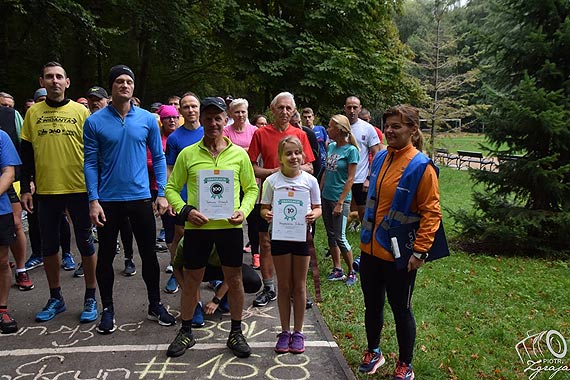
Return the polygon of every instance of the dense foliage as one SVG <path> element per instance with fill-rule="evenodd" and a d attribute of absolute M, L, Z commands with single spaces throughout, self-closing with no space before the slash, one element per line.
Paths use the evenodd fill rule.
<path fill-rule="evenodd" d="M 462 215 L 461 219 L 465 227 L 465 235 L 503 252 L 545 253 L 549 254 L 570 253 L 566 240 L 570 232 L 570 2 L 563 0 L 534 1 L 524 0 L 494 0 L 480 40 L 486 96 L 492 106 L 485 116 L 487 138 L 491 145 L 491 151 L 500 163 L 496 172 L 477 171 L 472 173 L 474 179 L 484 185 L 484 190 L 475 194 L 476 207 L 480 210 L 473 215 Z"/>
<path fill-rule="evenodd" d="M 191 90 L 201 95 L 224 95 L 245 96 L 252 100 L 253 110 L 265 110 L 271 97 L 281 90 L 293 91 L 302 105 L 309 105 L 324 113 L 340 110 L 346 96 L 355 94 L 361 97 L 366 107 L 379 108 L 406 101 L 412 101 L 419 96 L 419 89 L 402 68 L 406 50 L 398 38 L 392 15 L 400 9 L 401 0 L 202 0 L 171 1 L 157 0 L 8 0 L 0 3 L 3 20 L 0 30 L 0 38 L 3 48 L 0 53 L 0 90 L 15 94 L 19 105 L 37 89 L 38 70 L 47 60 L 59 60 L 65 66 L 72 81 L 70 96 L 79 98 L 90 85 L 99 84 L 107 88 L 106 77 L 108 68 L 117 63 L 129 64 L 137 74 L 135 94 L 147 105 L 153 101 L 166 101 L 167 96 Z"/>

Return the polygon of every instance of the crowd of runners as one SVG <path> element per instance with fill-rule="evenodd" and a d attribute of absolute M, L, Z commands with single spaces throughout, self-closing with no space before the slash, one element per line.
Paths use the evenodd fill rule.
<path fill-rule="evenodd" d="M 44 64 L 39 80 L 40 88 L 26 101 L 22 116 L 15 110 L 13 96 L 0 91 L 0 327 L 3 334 L 17 332 L 18 324 L 8 308 L 8 295 L 12 282 L 11 264 L 15 267 L 15 285 L 23 292 L 35 288 L 29 272 L 43 265 L 48 283 L 48 301 L 34 317 L 38 323 L 48 322 L 68 308 L 80 311 L 80 323 L 96 322 L 96 332 L 110 335 L 116 328 L 115 302 L 127 302 L 113 299 L 114 260 L 119 250 L 119 231 L 124 253 L 124 276 L 133 276 L 138 272 L 133 257 L 133 237 L 137 244 L 148 301 L 147 318 L 167 327 L 176 325 L 176 319 L 161 302 L 161 291 L 180 294 L 180 328 L 165 354 L 178 357 L 195 344 L 192 329 L 204 326 L 204 313 L 229 312 L 232 324 L 226 346 L 239 358 L 249 357 L 251 350 L 241 330 L 244 293 L 257 293 L 252 305 L 262 307 L 277 299 L 281 328 L 274 350 L 278 353 L 302 353 L 305 349 L 303 330 L 304 311 L 313 304 L 306 293 L 306 280 L 317 220 L 322 215 L 333 267 L 326 279 L 352 286 L 359 281 L 353 265 L 353 251 L 345 233 L 350 212 L 367 227 L 374 230 L 387 221 L 379 216 L 405 214 L 413 212 L 429 220 L 426 232 L 418 230 L 417 246 L 405 271 L 396 272 L 391 247 L 385 245 L 378 231 L 378 244 L 362 241 L 363 262 L 371 269 L 385 261 L 390 268 L 378 267 L 378 272 L 394 270 L 389 282 L 372 289 L 378 276 L 369 269 L 362 271 L 362 287 L 365 294 L 368 347 L 359 370 L 371 374 L 385 362 L 379 347 L 385 292 L 395 312 L 401 354 L 393 378 L 413 379 L 411 351 L 415 340 L 415 323 L 409 302 L 416 271 L 425 260 L 440 219 L 436 172 L 428 159 L 422 161 L 418 197 L 409 210 L 393 209 L 391 194 L 382 200 L 385 188 L 394 193 L 406 167 L 421 148 L 418 111 L 409 105 L 392 108 L 384 115 L 389 148 L 385 151 L 382 132 L 370 124 L 370 114 L 355 96 L 347 96 L 343 113 L 331 117 L 326 127 L 315 125 L 315 114 L 309 106 L 298 110 L 293 94 L 282 91 L 270 102 L 270 115 L 249 116 L 247 99 L 215 96 L 201 98 L 193 92 L 170 96 L 165 103 L 152 103 L 150 112 L 140 107 L 140 101 L 134 97 L 135 74 L 127 65 L 111 67 L 106 88 L 94 85 L 77 102 L 65 97 L 71 81 L 58 62 Z M 205 210 L 204 183 L 213 176 L 228 185 L 216 185 L 233 207 L 222 218 Z M 286 236 L 277 220 L 283 212 L 281 202 L 301 205 L 303 231 Z M 85 280 L 83 305 L 67 305 L 63 295 L 77 289 L 62 289 L 60 279 L 61 268 Z M 168 281 L 161 286 L 157 252 L 169 250 Z M 215 292 L 213 299 L 203 302 L 199 286 L 206 280 Z M 26 259 L 27 241 L 21 218 L 27 218 L 31 255 Z M 80 260 L 70 252 L 72 230 Z M 375 172 L 372 158 L 381 156 L 383 161 Z M 391 163 L 399 160 L 397 174 L 392 175 Z M 248 225 L 248 238 L 245 245 L 242 224 Z M 244 253 L 251 254 L 251 260 L 244 260 Z M 408 149 L 404 159 L 397 156 Z"/>

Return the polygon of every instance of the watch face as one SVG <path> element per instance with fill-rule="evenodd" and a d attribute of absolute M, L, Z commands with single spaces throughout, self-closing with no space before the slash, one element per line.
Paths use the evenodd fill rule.
<path fill-rule="evenodd" d="M 220 299 L 214 296 L 212 300 L 213 303 L 218 304 L 220 303 Z"/>

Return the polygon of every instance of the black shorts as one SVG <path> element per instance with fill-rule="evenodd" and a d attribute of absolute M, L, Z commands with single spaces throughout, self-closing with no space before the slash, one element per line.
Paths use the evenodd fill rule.
<path fill-rule="evenodd" d="M 352 191 L 352 197 L 354 201 L 357 206 L 365 206 L 366 202 L 367 192 L 364 192 L 362 183 L 354 183 L 351 189 Z"/>
<path fill-rule="evenodd" d="M 231 228 L 229 229 L 203 230 L 189 229 L 185 230 L 184 237 L 184 268 L 189 269 L 198 269 L 205 268 L 211 253 L 214 244 L 216 245 L 222 266 L 233 267 L 241 267 L 243 260 L 243 228 Z"/>
<path fill-rule="evenodd" d="M 12 213 L 7 213 L 9 214 L 0 215 L 0 246 L 7 246 L 11 244 L 15 240 L 16 236 L 14 220 L 14 217 Z"/>
<path fill-rule="evenodd" d="M 291 241 L 275 240 L 271 240 L 271 256 L 278 256 L 287 254 L 291 254 L 297 256 L 309 256 L 308 245 L 308 240 L 304 242 Z"/>
<path fill-rule="evenodd" d="M 7 193 L 10 200 L 10 203 L 19 203 L 20 201 L 20 200 L 12 184 L 8 189 L 6 193 Z"/>
<path fill-rule="evenodd" d="M 76 244 L 81 256 L 91 256 L 95 253 L 95 249 L 91 232 L 91 222 L 89 212 L 89 204 L 87 193 L 74 193 L 70 194 L 50 195 L 36 195 L 38 202 L 38 218 L 41 236 L 42 252 L 42 256 L 53 256 L 59 252 L 61 215 L 67 210 L 70 216 L 74 231 Z"/>

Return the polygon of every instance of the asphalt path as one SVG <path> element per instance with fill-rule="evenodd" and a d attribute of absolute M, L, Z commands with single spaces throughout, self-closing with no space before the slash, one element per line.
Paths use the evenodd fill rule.
<path fill-rule="evenodd" d="M 252 356 L 246 359 L 237 359 L 226 346 L 230 322 L 229 313 L 205 316 L 206 326 L 192 329 L 198 343 L 179 358 L 166 357 L 166 349 L 175 336 L 180 325 L 165 327 L 147 319 L 147 305 L 146 291 L 141 275 L 141 265 L 135 245 L 135 261 L 138 273 L 132 277 L 122 276 L 123 256 L 117 256 L 115 262 L 115 281 L 114 294 L 117 329 L 112 335 L 100 335 L 95 330 L 96 323 L 80 324 L 79 317 L 83 302 L 84 280 L 73 276 L 73 272 L 61 271 L 62 290 L 68 310 L 58 315 L 52 320 L 42 323 L 35 322 L 34 316 L 45 304 L 49 296 L 43 267 L 29 271 L 36 288 L 25 293 L 12 286 L 10 293 L 9 308 L 20 326 L 16 334 L 0 335 L 0 380 L 44 380 L 185 379 L 269 379 L 273 380 L 336 379 L 355 379 L 316 306 L 306 311 L 304 330 L 306 338 L 305 354 L 276 354 L 273 350 L 280 327 L 276 301 L 260 308 L 251 306 L 255 295 L 246 295 L 243 317 L 243 331 L 252 349 Z M 162 292 L 162 302 L 175 316 L 179 317 L 180 293 L 168 294 Z M 203 283 L 201 299 L 206 302 L 212 298 L 213 292 Z M 158 253 L 161 269 L 165 268 L 169 260 L 167 253 Z M 171 275 L 161 272 L 161 287 Z M 244 260 L 249 261 L 250 255 L 244 253 Z M 76 252 L 73 257 L 80 259 Z M 72 242 L 72 251 L 76 251 Z"/>

